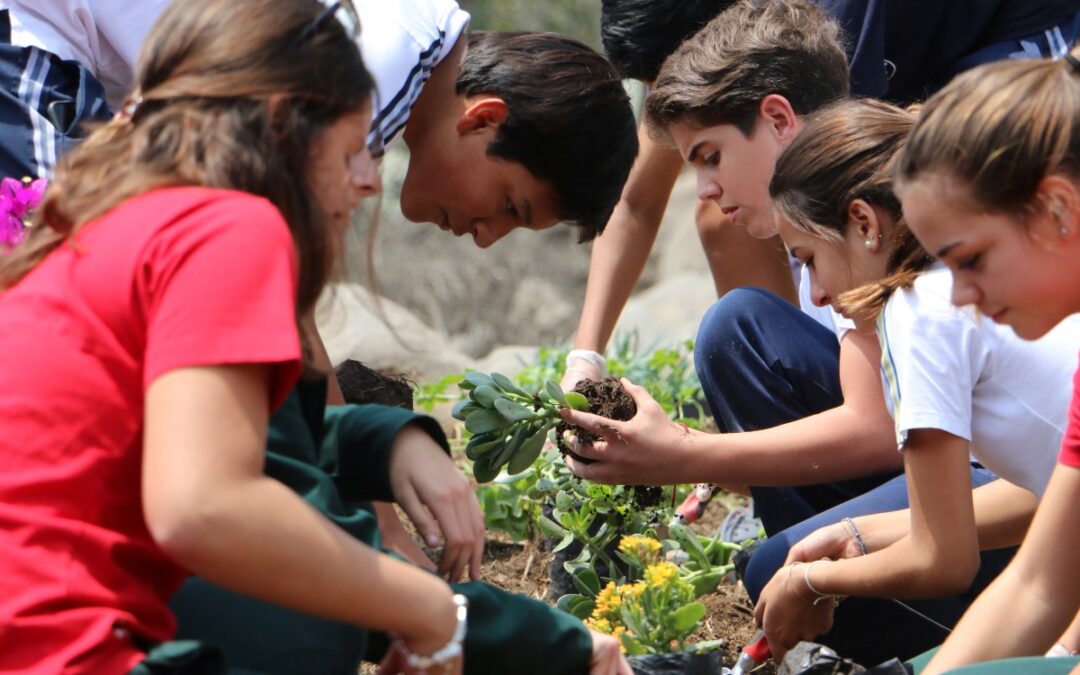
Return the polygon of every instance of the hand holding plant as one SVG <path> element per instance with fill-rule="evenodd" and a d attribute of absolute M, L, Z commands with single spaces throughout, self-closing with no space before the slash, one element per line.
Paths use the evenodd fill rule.
<path fill-rule="evenodd" d="M 566 463 L 578 477 L 597 482 L 613 484 L 638 484 L 661 485 L 691 482 L 697 478 L 685 455 L 692 434 L 701 433 L 672 421 L 657 401 L 643 388 L 623 379 L 622 384 L 637 406 L 637 414 L 629 421 L 612 420 L 578 410 L 563 410 L 562 416 L 568 423 L 601 436 L 604 440 L 591 444 L 574 446 L 575 453 L 593 462 L 587 464 L 569 457 Z"/>
<path fill-rule="evenodd" d="M 474 462 L 473 473 L 477 481 L 483 483 L 493 479 L 505 464 L 511 476 L 524 471 L 539 457 L 549 430 L 561 421 L 559 410 L 571 407 L 588 410 L 588 403 L 583 395 L 572 393 L 564 393 L 558 383 L 549 379 L 537 394 L 530 394 L 503 375 L 496 373 L 489 375 L 477 372 L 469 372 L 458 386 L 469 393 L 469 400 L 460 401 L 453 409 L 453 417 L 465 422 L 465 429 L 473 434 L 466 448 L 466 455 Z"/>

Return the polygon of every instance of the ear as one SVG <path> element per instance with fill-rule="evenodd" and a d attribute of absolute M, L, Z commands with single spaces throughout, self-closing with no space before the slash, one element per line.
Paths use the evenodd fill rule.
<path fill-rule="evenodd" d="M 848 219 L 847 226 L 848 238 L 852 240 L 852 246 L 862 247 L 874 254 L 882 249 L 883 235 L 882 223 L 878 213 L 869 203 L 862 199 L 854 199 L 848 208 Z"/>
<path fill-rule="evenodd" d="M 487 128 L 495 128 L 506 120 L 509 114 L 508 106 L 503 99 L 495 97 L 466 99 L 466 108 L 457 121 L 456 128 L 460 135 Z"/>
<path fill-rule="evenodd" d="M 785 147 L 793 141 L 801 126 L 800 120 L 786 97 L 778 94 L 770 94 L 763 98 L 759 106 L 759 116 L 766 121 L 780 143 Z"/>
<path fill-rule="evenodd" d="M 288 95 L 280 93 L 270 94 L 266 101 L 266 112 L 268 124 L 273 137 L 282 137 L 287 131 L 287 125 L 286 116 L 291 100 Z"/>
<path fill-rule="evenodd" d="M 1047 242 L 1070 242 L 1078 237 L 1080 226 L 1080 191 L 1072 180 L 1059 174 L 1051 174 L 1042 180 L 1036 190 L 1036 197 L 1043 206 L 1043 213 L 1032 219 L 1030 223 L 1033 235 Z"/>

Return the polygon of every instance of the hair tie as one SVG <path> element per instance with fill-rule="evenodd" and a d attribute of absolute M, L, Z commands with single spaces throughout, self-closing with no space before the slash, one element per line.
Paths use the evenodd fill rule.
<path fill-rule="evenodd" d="M 143 103 L 142 95 L 134 94 L 125 99 L 115 115 L 115 119 L 119 121 L 129 123 L 133 122 L 140 111 Z"/>
<path fill-rule="evenodd" d="M 1063 57 L 1068 64 L 1071 68 L 1075 76 L 1080 76 L 1080 60 L 1070 52 Z"/>

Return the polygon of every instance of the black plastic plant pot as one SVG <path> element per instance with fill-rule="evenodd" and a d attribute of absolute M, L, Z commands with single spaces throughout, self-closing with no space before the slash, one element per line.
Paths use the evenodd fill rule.
<path fill-rule="evenodd" d="M 678 652 L 658 655 L 631 656 L 627 659 L 636 675 L 718 675 L 725 664 L 723 650 L 717 650 L 703 653 Z"/>

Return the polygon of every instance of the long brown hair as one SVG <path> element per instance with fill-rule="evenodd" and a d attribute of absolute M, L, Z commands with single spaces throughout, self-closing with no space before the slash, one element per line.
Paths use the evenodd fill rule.
<path fill-rule="evenodd" d="M 900 203 L 893 191 L 893 164 L 915 122 L 914 114 L 892 105 L 869 99 L 845 101 L 831 105 L 809 118 L 796 139 L 780 156 L 770 186 L 774 207 L 796 227 L 834 243 L 842 243 L 848 226 L 850 204 L 860 199 L 885 211 L 892 218 L 892 226 L 887 234 L 890 251 L 886 267 L 887 277 L 844 293 L 837 300 L 837 307 L 847 315 L 874 319 L 894 291 L 911 285 L 918 274 L 932 263 L 932 259 L 907 227 Z"/>
<path fill-rule="evenodd" d="M 315 0 L 185 0 L 171 3 L 148 36 L 137 65 L 135 96 L 142 98 L 128 120 L 117 119 L 96 129 L 82 144 L 61 161 L 26 240 L 0 260 L 0 290 L 11 287 L 48 254 L 87 223 L 132 197 L 163 186 L 196 185 L 238 190 L 265 197 L 278 208 L 291 229 L 300 264 L 298 315 L 311 308 L 328 278 L 333 261 L 332 238 L 307 182 L 312 142 L 328 124 L 367 105 L 373 86 L 355 43 L 338 21 L 329 18 L 301 40 L 296 39 L 325 9 Z"/>
<path fill-rule="evenodd" d="M 1045 177 L 1058 172 L 1080 180 L 1080 63 L 1070 60 L 1011 60 L 984 65 L 962 74 L 928 100 L 896 167 L 898 185 L 914 181 L 925 173 L 934 173 L 960 182 L 977 209 L 1016 216 L 1019 223 L 1042 206 L 1036 203 L 1037 188 Z"/>

